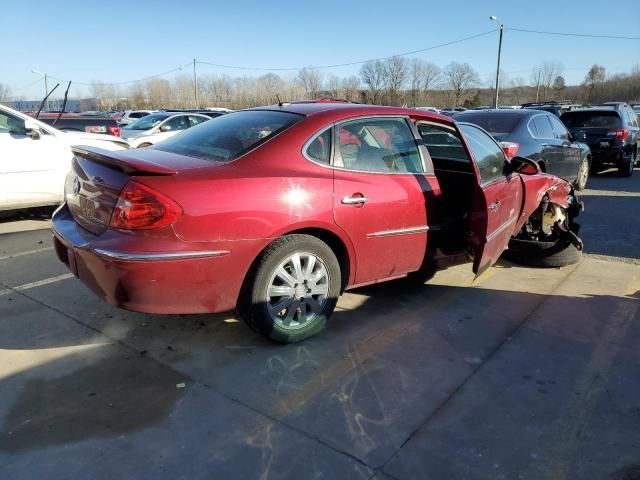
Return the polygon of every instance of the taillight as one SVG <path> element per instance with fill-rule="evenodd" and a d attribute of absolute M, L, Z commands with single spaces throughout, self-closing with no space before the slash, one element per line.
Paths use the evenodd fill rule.
<path fill-rule="evenodd" d="M 630 130 L 626 129 L 616 129 L 618 130 L 614 130 L 607 132 L 607 136 L 615 136 L 615 140 L 623 140 L 629 137 L 630 133 Z"/>
<path fill-rule="evenodd" d="M 518 151 L 520 146 L 518 143 L 512 142 L 502 141 L 504 142 L 500 142 L 500 144 L 504 153 L 508 160 L 514 157 L 515 157 Z"/>
<path fill-rule="evenodd" d="M 109 133 L 114 136 L 119 137 L 121 136 L 120 128 L 116 126 L 109 126 L 108 129 Z"/>
<path fill-rule="evenodd" d="M 111 217 L 110 226 L 115 229 L 130 230 L 159 228 L 172 224 L 182 216 L 182 209 L 175 201 L 151 188 L 130 179 L 119 195 L 118 200 Z"/>

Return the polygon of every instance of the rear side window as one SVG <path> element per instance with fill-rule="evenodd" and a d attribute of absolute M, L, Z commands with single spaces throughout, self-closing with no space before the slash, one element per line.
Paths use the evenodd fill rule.
<path fill-rule="evenodd" d="M 551 139 L 555 138 L 549 119 L 548 115 L 539 115 L 534 117 L 530 122 L 530 128 L 531 132 L 535 137 L 540 138 L 547 139 Z"/>
<path fill-rule="evenodd" d="M 505 161 L 504 153 L 501 148 L 489 135 L 473 125 L 461 124 L 459 126 L 475 159 L 480 175 L 480 183 L 484 185 L 505 177 L 503 173 Z"/>
<path fill-rule="evenodd" d="M 584 112 L 575 111 L 573 112 L 568 112 L 562 115 L 562 122 L 569 128 L 596 128 L 617 129 L 621 128 L 621 121 L 618 113 L 614 111 L 606 112 L 601 111 L 597 112 L 582 111 Z"/>
<path fill-rule="evenodd" d="M 420 173 L 424 171 L 421 158 L 415 138 L 406 120 L 402 118 L 368 118 L 341 124 L 337 127 L 337 149 L 334 162 L 335 166 L 353 170 L 384 173 Z"/>
<path fill-rule="evenodd" d="M 327 165 L 330 163 L 331 151 L 331 144 L 332 138 L 331 129 L 328 129 L 317 135 L 307 146 L 305 152 L 308 157 L 313 160 Z"/>
<path fill-rule="evenodd" d="M 549 121 L 551 122 L 553 131 L 557 139 L 566 140 L 569 138 L 568 131 L 559 119 L 555 117 L 549 117 Z"/>
<path fill-rule="evenodd" d="M 246 110 L 222 116 L 213 121 L 205 122 L 150 148 L 217 162 L 228 162 L 237 158 L 280 133 L 302 119 L 302 115 L 285 112 L 274 111 Z"/>

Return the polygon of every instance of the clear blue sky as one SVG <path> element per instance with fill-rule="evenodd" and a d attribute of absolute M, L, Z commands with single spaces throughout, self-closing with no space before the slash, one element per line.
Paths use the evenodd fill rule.
<path fill-rule="evenodd" d="M 488 15 L 497 15 L 506 27 L 579 33 L 640 36 L 638 0 L 619 0 L 613 3 L 591 0 L 545 0 L 521 1 L 477 0 L 438 2 L 406 0 L 402 1 L 294 0 L 248 1 L 82 0 L 27 0 L 2 3 L 3 46 L 0 82 L 9 84 L 15 96 L 40 97 L 44 89 L 42 81 L 28 88 L 19 88 L 39 79 L 31 70 L 35 69 L 53 76 L 78 82 L 102 81 L 113 82 L 137 79 L 176 68 L 194 58 L 215 63 L 269 68 L 322 65 L 356 61 L 419 49 L 469 36 L 495 28 Z M 580 83 L 592 63 L 604 64 L 608 73 L 627 72 L 640 61 L 640 41 L 562 37 L 505 31 L 502 68 L 510 78 L 521 76 L 529 81 L 532 66 L 547 60 L 560 61 L 565 67 L 564 76 L 568 84 Z M 480 75 L 483 83 L 489 83 L 495 71 L 497 37 L 496 33 L 473 40 L 415 55 L 442 66 L 451 61 L 468 62 Z M 200 65 L 198 74 L 221 73 L 256 76 L 265 72 L 232 70 Z M 358 73 L 359 66 L 323 70 L 327 74 L 346 75 Z M 87 93 L 86 87 L 72 87 L 72 97 Z M 275 72 L 291 77 L 294 72 Z"/>

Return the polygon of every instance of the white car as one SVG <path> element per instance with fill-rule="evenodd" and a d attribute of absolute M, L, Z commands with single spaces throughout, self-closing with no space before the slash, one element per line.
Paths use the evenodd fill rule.
<path fill-rule="evenodd" d="M 71 146 L 86 145 L 111 150 L 119 150 L 129 148 L 127 142 L 115 136 L 80 132 L 64 132 L 0 104 L 0 211 L 60 204 L 64 197 L 64 182 L 67 173 L 70 169 L 73 156 Z"/>
<path fill-rule="evenodd" d="M 121 117 L 118 122 L 121 127 L 123 127 L 155 112 L 154 110 L 126 110 Z"/>
<path fill-rule="evenodd" d="M 209 116 L 195 113 L 184 113 L 158 112 L 145 117 L 131 124 L 125 128 L 121 129 L 121 136 L 129 142 L 130 146 L 134 148 L 147 147 L 162 141 L 173 136 L 182 131 L 204 122 L 210 120 Z"/>

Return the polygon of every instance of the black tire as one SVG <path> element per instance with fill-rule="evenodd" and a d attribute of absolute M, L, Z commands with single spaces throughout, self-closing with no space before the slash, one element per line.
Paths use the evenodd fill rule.
<path fill-rule="evenodd" d="M 628 158 L 625 162 L 624 158 L 618 165 L 618 172 L 619 176 L 624 177 L 631 177 L 635 166 L 635 153 Z"/>
<path fill-rule="evenodd" d="M 576 180 L 574 186 L 576 190 L 581 191 L 585 189 L 588 181 L 589 173 L 591 167 L 590 164 L 590 159 L 586 156 L 581 162 L 579 166 Z"/>
<path fill-rule="evenodd" d="M 516 239 L 511 239 L 509 245 L 509 249 L 504 252 L 503 257 L 512 262 L 527 266 L 548 268 L 553 267 L 560 267 L 570 265 L 579 262 L 582 256 L 582 252 L 576 248 L 576 246 L 567 240 L 559 240 L 555 242 L 546 242 Z"/>
<path fill-rule="evenodd" d="M 274 341 L 281 343 L 295 343 L 310 337 L 322 331 L 334 310 L 341 291 L 341 269 L 336 256 L 329 246 L 317 238 L 309 235 L 294 234 L 281 237 L 270 244 L 263 252 L 254 264 L 245 281 L 238 304 L 238 310 L 249 327 Z M 267 292 L 275 277 L 277 268 L 295 254 L 314 256 L 318 267 L 326 269 L 328 292 L 322 299 L 320 312 L 310 314 L 312 319 L 301 322 L 302 310 L 297 311 L 299 325 L 291 326 L 296 320 L 289 320 L 289 327 L 273 318 L 269 310 L 272 299 Z M 295 303 L 298 293 L 294 293 L 291 298 Z M 288 312 L 290 307 L 283 307 L 283 311 Z M 309 311 L 310 306 L 303 306 L 305 310 Z M 299 306 L 307 300 L 300 300 Z M 281 300 L 289 297 L 282 296 Z"/>

